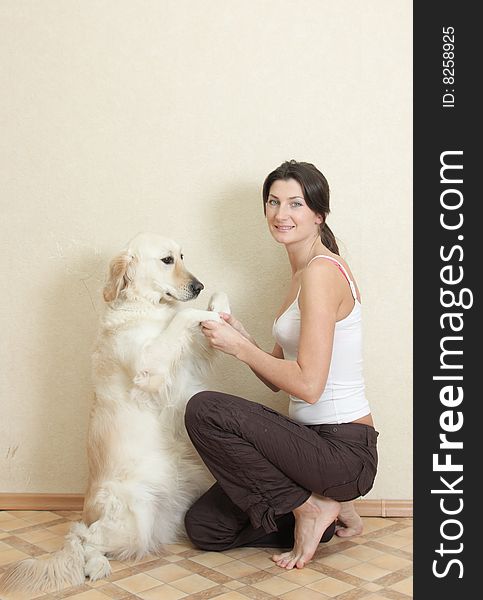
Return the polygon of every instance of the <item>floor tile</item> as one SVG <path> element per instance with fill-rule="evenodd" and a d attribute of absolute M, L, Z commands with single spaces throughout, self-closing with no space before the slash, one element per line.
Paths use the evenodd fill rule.
<path fill-rule="evenodd" d="M 355 588 L 351 585 L 339 580 L 328 577 L 323 579 L 308 585 L 308 588 L 325 594 L 330 597 L 333 597 L 339 595 Z"/>
<path fill-rule="evenodd" d="M 227 556 L 223 553 L 219 552 L 207 552 L 197 556 L 190 559 L 204 566 L 212 568 L 226 563 L 234 560 L 231 556 Z"/>
<path fill-rule="evenodd" d="M 89 591 L 78 594 L 71 596 L 69 596 L 69 600 L 108 600 L 108 596 L 99 591 L 95 590 L 89 590 Z"/>
<path fill-rule="evenodd" d="M 169 583 L 178 579 L 191 575 L 190 571 L 174 563 L 166 565 L 147 571 L 150 576 L 164 583 Z"/>
<path fill-rule="evenodd" d="M 195 574 L 179 579 L 177 579 L 171 583 L 172 586 L 184 592 L 192 594 L 206 590 L 217 585 L 216 583 L 204 577 L 197 574 Z"/>
<path fill-rule="evenodd" d="M 24 559 L 29 557 L 29 555 L 25 553 L 15 549 L 7 549 L 9 550 L 4 550 L 0 552 L 0 566 L 4 566 Z"/>
<path fill-rule="evenodd" d="M 318 581 L 326 577 L 326 575 L 310 568 L 310 566 L 307 566 L 302 569 L 292 569 L 281 574 L 280 577 L 287 580 L 297 584 L 301 586 L 305 586 L 316 581 Z"/>
<path fill-rule="evenodd" d="M 204 600 L 214 597 L 220 600 L 270 600 L 276 598 L 287 600 L 360 600 L 400 600 L 412 597 L 412 545 L 413 519 L 363 517 L 364 529 L 363 534 L 354 538 L 333 538 L 329 543 L 320 545 L 311 562 L 303 569 L 284 570 L 277 567 L 270 558 L 276 550 L 260 548 L 241 548 L 223 552 L 202 552 L 185 541 L 164 546 L 158 555 L 147 556 L 141 561 L 110 561 L 112 575 L 107 579 L 64 590 L 59 594 L 38 595 L 38 600 L 131 600 L 181 600 L 185 598 Z M 45 558 L 64 544 L 66 532 L 70 529 L 72 522 L 80 519 L 82 513 L 73 511 L 0 511 L 0 572 L 4 571 L 7 565 L 28 557 L 28 553 Z M 11 600 L 34 600 L 31 594 L 23 595 L 19 593 Z"/>
<path fill-rule="evenodd" d="M 186 598 L 188 594 L 167 584 L 165 585 L 155 587 L 143 592 L 139 592 L 135 595 L 143 600 L 178 600 L 182 598 Z"/>
<path fill-rule="evenodd" d="M 374 565 L 370 563 L 362 563 L 354 567 L 348 568 L 345 572 L 365 580 L 368 581 L 373 581 L 382 577 L 390 573 L 390 571 L 381 568 Z"/>
<path fill-rule="evenodd" d="M 215 570 L 230 577 L 234 579 L 238 579 L 252 574 L 258 571 L 257 568 L 244 562 L 237 560 L 233 560 L 229 562 L 215 567 Z"/>
<path fill-rule="evenodd" d="M 270 568 L 274 566 L 274 562 L 271 559 L 271 555 L 264 552 L 256 552 L 256 553 L 248 556 L 242 557 L 240 560 L 245 563 L 253 566 L 260 569 Z"/>
<path fill-rule="evenodd" d="M 234 591 L 231 592 L 223 593 L 223 594 L 216 596 L 216 600 L 247 600 L 247 596 Z"/>
<path fill-rule="evenodd" d="M 412 577 L 410 577 L 390 586 L 390 589 L 394 590 L 412 597 L 413 587 L 413 582 Z"/>
<path fill-rule="evenodd" d="M 296 588 L 300 587 L 300 585 L 281 577 L 276 576 L 257 583 L 252 584 L 251 586 L 276 596 L 280 596 L 282 594 L 292 590 Z"/>
<path fill-rule="evenodd" d="M 126 578 L 115 581 L 115 585 L 130 592 L 135 593 L 141 592 L 157 586 L 159 585 L 159 581 L 153 577 L 143 573 L 140 573 Z"/>
<path fill-rule="evenodd" d="M 368 561 L 369 563 L 388 571 L 395 571 L 412 565 L 411 561 L 400 557 L 389 555 L 383 555 Z"/>
<path fill-rule="evenodd" d="M 305 587 L 304 588 L 300 588 L 281 595 L 280 598 L 284 600 L 326 600 L 331 597 L 314 590 L 309 589 Z"/>

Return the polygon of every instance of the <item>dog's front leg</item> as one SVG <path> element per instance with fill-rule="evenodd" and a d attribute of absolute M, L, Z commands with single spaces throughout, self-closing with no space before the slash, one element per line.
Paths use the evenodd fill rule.
<path fill-rule="evenodd" d="M 222 312 L 226 313 L 231 314 L 231 311 L 228 297 L 225 292 L 215 292 L 211 297 L 208 306 L 208 310 L 211 311 Z"/>
<path fill-rule="evenodd" d="M 136 375 L 133 380 L 136 385 L 145 391 L 152 392 L 166 391 L 171 385 L 173 375 L 176 371 L 176 366 L 183 353 L 199 330 L 201 322 L 207 320 L 222 321 L 218 313 L 214 311 L 189 308 L 180 311 L 176 314 L 162 335 L 145 348 L 141 368 Z"/>

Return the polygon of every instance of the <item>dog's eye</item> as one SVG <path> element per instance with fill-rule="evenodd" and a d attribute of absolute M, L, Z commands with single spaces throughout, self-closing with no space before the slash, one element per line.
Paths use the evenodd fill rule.
<path fill-rule="evenodd" d="M 180 256 L 181 260 L 185 259 L 184 258 L 184 256 L 182 253 Z"/>
<path fill-rule="evenodd" d="M 174 258 L 171 256 L 166 256 L 168 257 L 161 258 L 161 261 L 166 264 L 173 264 L 174 262 Z"/>

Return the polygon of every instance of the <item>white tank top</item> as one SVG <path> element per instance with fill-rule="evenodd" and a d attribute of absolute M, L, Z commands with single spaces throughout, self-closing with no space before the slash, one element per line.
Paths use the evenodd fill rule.
<path fill-rule="evenodd" d="M 289 416 L 298 422 L 305 424 L 337 424 L 351 422 L 370 413 L 369 405 L 365 395 L 365 387 L 363 375 L 361 305 L 357 298 L 356 288 L 347 271 L 339 261 L 326 255 L 320 255 L 313 258 L 308 264 L 314 259 L 321 258 L 329 260 L 336 264 L 348 281 L 354 300 L 354 306 L 349 315 L 335 324 L 335 328 L 331 361 L 325 389 L 317 403 L 311 404 L 290 395 Z M 274 323 L 272 333 L 277 343 L 282 347 L 285 360 L 297 360 L 301 317 L 298 302 L 300 288 L 294 301 Z"/>

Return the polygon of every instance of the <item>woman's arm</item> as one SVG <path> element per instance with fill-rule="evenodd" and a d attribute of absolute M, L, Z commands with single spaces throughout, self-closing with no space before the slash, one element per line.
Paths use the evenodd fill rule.
<path fill-rule="evenodd" d="M 330 365 L 337 311 L 342 299 L 339 275 L 326 261 L 315 261 L 304 272 L 301 283 L 301 292 L 299 296 L 299 304 L 301 315 L 301 328 L 297 360 L 290 361 L 263 351 L 228 325 L 211 322 L 204 322 L 203 330 L 210 339 L 213 347 L 233 355 L 246 364 L 259 376 L 274 386 L 308 403 L 315 403 L 320 397 L 325 387 Z"/>
<path fill-rule="evenodd" d="M 272 383 L 261 374 L 254 366 L 250 366 L 251 369 L 256 376 L 268 387 L 275 392 L 279 392 L 281 388 L 278 387 Z M 284 357 L 282 348 L 276 343 L 272 351 L 269 355 L 275 358 L 280 359 Z"/>
<path fill-rule="evenodd" d="M 226 313 L 220 313 L 220 315 L 224 321 L 230 325 L 244 337 L 253 344 L 258 347 L 259 347 L 255 340 L 246 330 L 240 321 L 237 320 L 233 315 Z M 277 393 L 280 389 L 264 378 L 255 368 L 251 367 L 252 372 L 268 387 L 273 391 Z M 271 353 L 272 357 L 284 359 L 282 358 L 284 357 L 282 348 L 276 343 Z"/>

